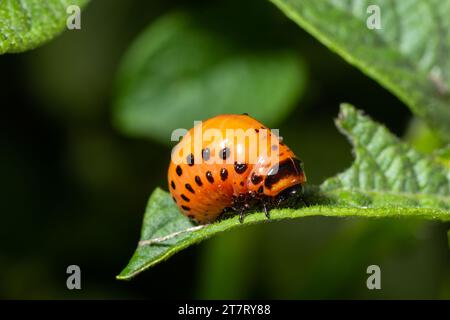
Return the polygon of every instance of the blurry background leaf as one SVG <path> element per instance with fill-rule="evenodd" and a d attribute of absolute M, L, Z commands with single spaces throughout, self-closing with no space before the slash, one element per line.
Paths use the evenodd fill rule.
<path fill-rule="evenodd" d="M 208 21 L 198 15 L 183 13 L 172 13 L 153 23 L 135 42 L 124 57 L 118 77 L 115 112 L 115 122 L 125 132 L 131 135 L 151 137 L 165 144 L 170 143 L 170 133 L 177 128 L 191 128 L 194 120 L 201 120 L 223 113 L 247 113 L 268 125 L 274 125 L 284 118 L 294 106 L 303 91 L 304 81 L 304 66 L 298 55 L 291 50 L 281 48 L 269 49 L 262 47 L 252 48 L 250 38 L 246 45 L 231 34 L 223 35 Z M 244 35 L 246 30 L 240 30 Z"/>
<path fill-rule="evenodd" d="M 305 197 L 312 206 L 295 209 L 275 209 L 271 211 L 271 220 L 278 220 L 320 215 L 338 217 L 352 216 L 373 218 L 390 217 L 416 217 L 449 222 L 450 218 L 450 170 L 445 168 L 431 158 L 420 154 L 394 136 L 383 126 L 374 122 L 352 106 L 343 103 L 337 123 L 338 127 L 346 134 L 353 144 L 356 157 L 354 164 L 345 172 L 326 181 L 322 186 L 323 195 L 312 187 L 306 191 Z M 150 245 L 139 245 L 129 263 L 117 278 L 128 279 L 185 248 L 223 231 L 259 222 L 267 221 L 263 213 L 254 213 L 246 217 L 244 223 L 240 223 L 237 216 L 205 226 L 200 229 L 181 234 L 163 242 Z M 168 193 L 157 188 L 150 198 L 144 218 L 141 235 L 141 241 L 162 237 L 196 226 L 188 218 L 182 215 Z"/>
<path fill-rule="evenodd" d="M 74 0 L 70 1 L 66 0 L 48 0 L 44 1 L 38 0 L 23 0 L 21 1 L 0 1 L 0 54 L 26 51 L 34 48 L 50 40 L 66 28 L 66 21 L 69 15 L 66 11 L 70 5 L 84 6 L 89 0 Z"/>
<path fill-rule="evenodd" d="M 438 161 L 448 168 L 450 168 L 450 145 L 447 145 L 447 146 L 437 150 L 433 153 L 433 155 L 436 159 Z"/>
<path fill-rule="evenodd" d="M 435 131 L 430 129 L 430 128 L 422 119 L 418 118 L 413 118 L 410 123 L 404 137 L 404 140 L 411 145 L 420 152 L 429 154 L 435 151 L 445 145 L 444 141 L 437 135 Z"/>
<path fill-rule="evenodd" d="M 401 1 L 379 0 L 375 1 L 357 0 L 348 1 L 342 0 L 271 0 L 288 16 L 328 47 L 378 81 L 405 102 L 416 115 L 426 120 L 432 128 L 438 129 L 443 139 L 450 142 L 450 57 L 449 52 L 450 42 L 448 13 L 450 12 L 450 0 L 405 0 Z M 370 5 L 378 5 L 380 9 L 381 29 L 369 29 L 366 25 L 366 21 L 373 12 L 367 10 Z"/>

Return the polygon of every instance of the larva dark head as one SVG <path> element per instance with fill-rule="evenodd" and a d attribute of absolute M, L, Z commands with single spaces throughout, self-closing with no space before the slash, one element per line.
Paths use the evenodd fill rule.
<path fill-rule="evenodd" d="M 277 207 L 286 207 L 293 208 L 297 207 L 301 200 L 303 193 L 303 187 L 301 184 L 297 184 L 290 187 L 284 190 L 277 195 L 274 199 L 272 203 L 272 206 Z"/>

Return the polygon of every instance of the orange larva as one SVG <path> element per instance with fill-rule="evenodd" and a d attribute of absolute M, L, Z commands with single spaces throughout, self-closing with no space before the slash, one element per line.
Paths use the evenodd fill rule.
<path fill-rule="evenodd" d="M 268 210 L 275 207 L 289 205 L 301 196 L 302 186 L 306 181 L 301 162 L 289 148 L 282 142 L 280 138 L 259 122 L 247 115 L 237 115 L 229 114 L 214 117 L 205 121 L 191 129 L 173 149 L 172 158 L 168 172 L 169 189 L 174 200 L 182 213 L 192 219 L 202 224 L 213 222 L 225 212 L 236 212 L 240 214 L 241 221 L 245 212 L 252 209 L 264 209 L 268 217 Z"/>

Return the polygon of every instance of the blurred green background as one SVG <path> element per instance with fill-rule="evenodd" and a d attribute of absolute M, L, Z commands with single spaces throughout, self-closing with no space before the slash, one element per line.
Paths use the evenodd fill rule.
<path fill-rule="evenodd" d="M 230 41 L 246 50 L 287 50 L 294 53 L 302 65 L 302 81 L 296 98 L 282 115 L 264 114 L 272 127 L 277 127 L 287 143 L 304 161 L 309 183 L 316 184 L 348 167 L 352 160 L 350 145 L 335 127 L 333 121 L 341 102 L 350 102 L 426 152 L 435 147 L 436 140 L 414 136 L 411 113 L 401 102 L 375 82 L 331 52 L 289 20 L 269 2 L 227 0 L 215 1 L 141 1 L 97 0 L 88 5 L 82 15 L 82 30 L 67 31 L 47 45 L 26 53 L 0 56 L 2 121 L 0 170 L 2 178 L 0 236 L 0 298 L 40 299 L 55 298 L 272 298 L 276 299 L 317 298 L 450 298 L 450 254 L 447 244 L 446 225 L 412 220 L 376 220 L 313 218 L 259 225 L 223 234 L 180 253 L 129 282 L 116 281 L 115 277 L 126 264 L 136 246 L 147 198 L 156 186 L 166 187 L 166 177 L 171 145 L 162 141 L 127 135 L 113 125 L 117 74 L 122 57 L 138 35 L 151 23 L 164 15 L 181 9 L 194 13 L 197 19 L 214 22 L 216 39 Z M 366 287 L 366 267 L 372 264 L 380 265 L 382 273 L 382 290 L 369 291 Z M 66 267 L 71 264 L 80 265 L 82 272 L 82 291 L 66 289 Z M 211 110 L 204 110 L 191 119 L 183 118 L 186 123 L 208 117 Z M 249 112 L 243 108 L 235 112 Z"/>

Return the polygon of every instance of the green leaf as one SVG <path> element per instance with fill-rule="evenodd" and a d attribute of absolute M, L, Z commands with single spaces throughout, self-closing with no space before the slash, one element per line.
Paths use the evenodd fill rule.
<path fill-rule="evenodd" d="M 157 243 L 150 245 L 139 245 L 126 267 L 116 278 L 123 280 L 130 279 L 150 267 L 167 259 L 179 251 L 221 232 L 243 227 L 257 223 L 267 222 L 264 213 L 254 213 L 247 215 L 243 224 L 239 222 L 238 217 L 234 217 L 206 226 L 198 226 L 201 228 L 191 232 L 186 232 L 161 243 Z M 388 207 L 383 208 L 375 207 L 344 207 L 329 205 L 314 205 L 309 207 L 297 209 L 275 209 L 271 211 L 271 221 L 275 221 L 312 216 L 381 218 L 386 217 L 414 217 L 435 220 L 450 221 L 450 211 L 446 210 L 430 208 L 416 208 Z M 168 193 L 160 189 L 156 189 L 151 196 L 146 211 L 141 234 L 141 241 L 167 236 L 173 233 L 197 227 L 181 214 Z"/>
<path fill-rule="evenodd" d="M 223 113 L 247 113 L 269 125 L 274 124 L 283 118 L 295 104 L 303 90 L 304 76 L 304 66 L 297 53 L 283 49 L 252 49 L 246 48 L 227 37 L 210 29 L 194 16 L 187 13 L 173 13 L 159 19 L 140 35 L 124 57 L 118 76 L 114 116 L 115 123 L 124 132 L 130 135 L 153 138 L 165 144 L 169 144 L 172 130 L 179 128 L 191 128 L 194 120 L 200 120 Z"/>
<path fill-rule="evenodd" d="M 271 210 L 271 221 L 312 216 L 380 218 L 385 217 L 413 217 L 433 220 L 450 221 L 450 169 L 444 167 L 432 157 L 420 154 L 394 136 L 384 127 L 376 123 L 349 105 L 342 105 L 337 125 L 349 138 L 355 149 L 356 159 L 351 168 L 339 175 L 326 181 L 320 188 L 312 186 L 307 187 L 304 196 L 310 206 L 294 209 L 285 208 Z M 129 279 L 146 269 L 166 259 L 181 250 L 216 234 L 225 231 L 267 221 L 263 212 L 253 213 L 246 216 L 244 223 L 240 224 L 237 216 L 205 226 L 196 226 L 181 214 L 168 193 L 157 188 L 150 198 L 146 211 L 141 234 L 141 242 L 126 268 L 118 275 L 117 279 Z M 167 240 L 156 243 L 152 239 L 169 236 Z"/>
<path fill-rule="evenodd" d="M 19 1 L 9 0 L 4 0 L 0 2 L 0 54 L 21 52 L 32 49 L 52 39 L 66 28 L 66 21 L 69 15 L 66 11 L 70 5 L 77 5 L 80 7 L 84 6 L 89 0 L 23 0 Z"/>
<path fill-rule="evenodd" d="M 433 155 L 437 161 L 438 161 L 443 165 L 448 168 L 450 168 L 450 145 L 448 145 L 444 147 L 435 151 L 433 154 Z"/>
<path fill-rule="evenodd" d="M 353 145 L 356 158 L 353 166 L 343 173 L 324 182 L 321 189 L 328 194 L 334 193 L 341 204 L 346 204 L 347 200 L 353 205 L 371 206 L 432 207 L 448 210 L 450 206 L 450 170 L 438 163 L 435 158 L 420 153 L 401 141 L 389 132 L 387 128 L 374 122 L 350 105 L 343 103 L 339 117 L 336 122 L 341 131 L 349 138 Z"/>
<path fill-rule="evenodd" d="M 450 138 L 450 65 L 450 21 L 449 17 L 450 7 L 450 0 L 403 0 L 399 1 L 385 0 L 270 0 L 275 4 L 289 17 L 324 44 L 395 94 L 418 116 L 426 120 L 432 128 L 437 128 L 443 138 L 448 142 Z M 374 11 L 367 12 L 369 5 L 378 5 L 381 13 L 381 29 L 369 29 L 365 24 Z"/>

